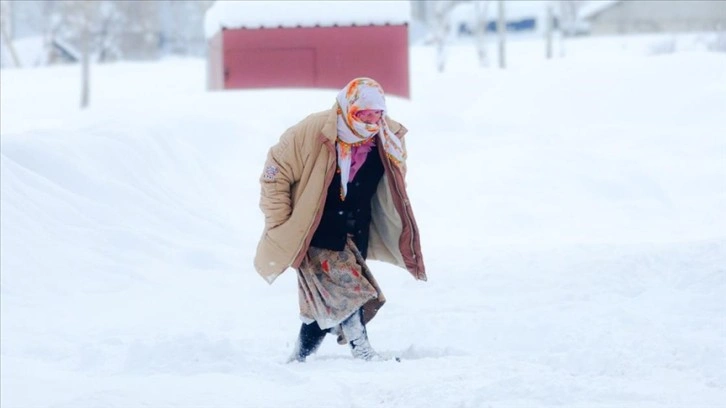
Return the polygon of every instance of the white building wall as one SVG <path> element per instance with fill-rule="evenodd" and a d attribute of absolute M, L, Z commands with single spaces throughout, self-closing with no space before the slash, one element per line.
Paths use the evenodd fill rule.
<path fill-rule="evenodd" d="M 726 1 L 673 1 L 629 0 L 616 3 L 609 8 L 590 18 L 591 35 L 600 35 L 668 32 L 713 31 L 719 31 L 726 30 Z"/>

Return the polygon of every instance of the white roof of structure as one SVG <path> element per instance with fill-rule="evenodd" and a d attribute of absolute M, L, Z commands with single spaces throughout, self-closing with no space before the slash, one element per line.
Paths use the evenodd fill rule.
<path fill-rule="evenodd" d="M 578 12 L 578 19 L 588 19 L 607 9 L 620 2 L 620 0 L 592 0 L 586 2 L 581 8 Z"/>
<path fill-rule="evenodd" d="M 346 0 L 308 1 L 300 0 L 250 1 L 236 1 L 224 0 L 215 2 L 207 12 L 205 18 L 205 33 L 208 39 L 215 34 L 222 28 L 261 28 L 335 26 L 402 24 L 410 22 L 411 8 L 409 0 L 379 1 L 352 1 Z"/>

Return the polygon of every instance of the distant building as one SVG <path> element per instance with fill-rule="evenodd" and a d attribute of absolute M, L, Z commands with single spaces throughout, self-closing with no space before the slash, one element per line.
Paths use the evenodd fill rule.
<path fill-rule="evenodd" d="M 578 17 L 588 23 L 590 35 L 604 35 L 669 32 L 703 32 L 722 31 L 726 30 L 726 1 L 691 1 L 619 0 L 603 0 L 599 1 L 590 1 L 582 7 Z"/>
<path fill-rule="evenodd" d="M 387 94 L 409 97 L 409 58 L 408 26 L 410 19 L 410 3 L 405 1 L 347 1 L 248 1 L 240 2 L 218 1 L 207 12 L 205 24 L 209 44 L 207 77 L 209 89 L 291 88 L 324 88 L 339 89 L 355 77 L 372 77 L 380 83 Z"/>
<path fill-rule="evenodd" d="M 548 7 L 552 5 L 553 21 L 554 26 L 558 26 L 559 14 L 559 7 L 547 1 L 535 0 L 504 1 L 505 11 L 506 31 L 512 33 L 543 35 L 547 27 Z M 476 2 L 484 4 L 487 8 L 487 14 L 486 31 L 496 33 L 499 2 L 495 1 L 482 2 L 470 1 L 458 5 L 452 10 L 449 17 L 454 36 L 474 36 L 478 15 Z"/>

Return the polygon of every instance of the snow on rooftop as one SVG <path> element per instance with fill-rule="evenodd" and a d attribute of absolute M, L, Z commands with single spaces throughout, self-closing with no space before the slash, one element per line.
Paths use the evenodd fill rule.
<path fill-rule="evenodd" d="M 607 9 L 620 2 L 620 0 L 593 0 L 585 3 L 582 7 L 578 12 L 578 19 L 588 19 L 601 12 L 602 11 Z"/>
<path fill-rule="evenodd" d="M 205 33 L 208 39 L 215 34 L 222 28 L 251 28 L 331 26 L 336 25 L 366 25 L 401 24 L 409 22 L 411 13 L 410 2 L 401 0 L 395 1 L 350 1 L 346 0 L 324 1 L 230 1 L 226 0 L 217 2 L 206 12 L 205 23 Z"/>

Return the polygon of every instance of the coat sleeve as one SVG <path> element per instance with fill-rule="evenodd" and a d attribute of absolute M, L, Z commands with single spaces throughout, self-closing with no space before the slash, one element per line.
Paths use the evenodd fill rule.
<path fill-rule="evenodd" d="M 386 120 L 394 133 L 401 141 L 401 146 L 403 150 L 404 155 L 404 159 L 401 163 L 400 168 L 404 177 L 404 183 L 406 178 L 407 170 L 406 160 L 408 153 L 406 147 L 406 140 L 405 136 L 409 131 L 400 123 L 396 121 L 391 119 L 390 117 L 386 117 Z"/>
<path fill-rule="evenodd" d="M 265 228 L 269 229 L 279 226 L 289 219 L 292 211 L 291 190 L 292 185 L 299 180 L 301 167 L 298 158 L 300 154 L 296 149 L 296 133 L 290 129 L 283 134 L 278 143 L 269 149 L 263 171 L 260 178 L 261 188 L 260 207 L 265 217 Z"/>

